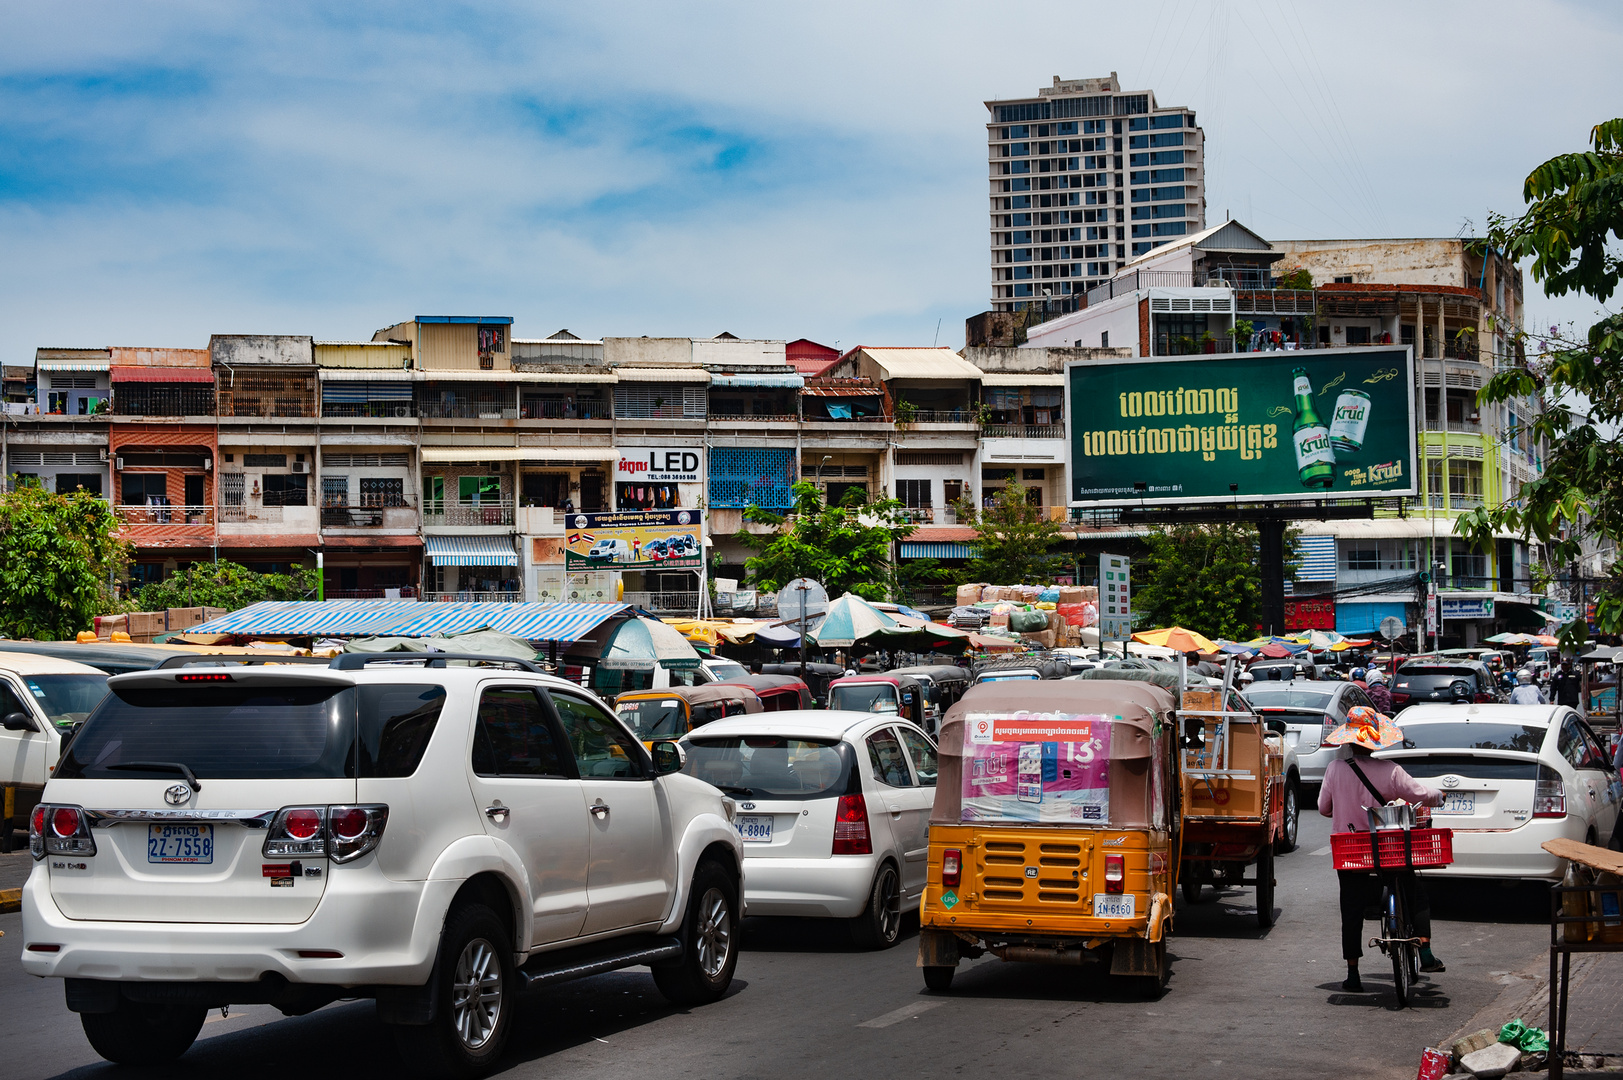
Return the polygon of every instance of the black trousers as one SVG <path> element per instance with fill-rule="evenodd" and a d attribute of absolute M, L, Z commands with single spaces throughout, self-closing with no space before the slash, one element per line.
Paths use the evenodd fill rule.
<path fill-rule="evenodd" d="M 1379 905 L 1381 880 L 1371 873 L 1356 871 L 1339 871 L 1341 930 L 1343 959 L 1355 962 L 1363 956 L 1365 909 Z M 1430 940 L 1431 934 L 1429 900 L 1424 883 L 1410 870 L 1393 875 L 1403 893 L 1404 906 L 1416 936 Z"/>

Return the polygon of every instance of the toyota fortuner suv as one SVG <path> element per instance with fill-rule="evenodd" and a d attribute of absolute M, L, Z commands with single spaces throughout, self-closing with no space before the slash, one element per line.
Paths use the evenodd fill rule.
<path fill-rule="evenodd" d="M 104 699 L 72 740 L 29 823 L 35 868 L 24 889 L 22 965 L 28 973 L 65 979 L 66 997 L 97 1053 L 119 1063 L 161 1063 L 189 1049 L 210 1007 L 265 1002 L 295 1016 L 341 998 L 372 997 L 411 1066 L 446 1075 L 472 1075 L 495 1064 L 510 1030 L 517 990 L 646 963 L 663 995 L 683 1005 L 711 1001 L 726 991 L 735 968 L 743 859 L 731 802 L 709 784 L 680 773 L 682 749 L 658 742 L 651 753 L 591 694 L 520 661 L 491 660 L 524 670 L 347 654 L 326 668 L 185 668 L 115 676 Z"/>

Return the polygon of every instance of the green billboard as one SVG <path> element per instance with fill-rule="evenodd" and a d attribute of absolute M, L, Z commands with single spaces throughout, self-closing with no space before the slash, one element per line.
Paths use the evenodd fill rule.
<path fill-rule="evenodd" d="M 1071 362 L 1066 369 L 1070 420 L 1067 432 L 1071 506 L 1374 497 L 1416 493 L 1412 348 L 1357 347 L 1353 348 Z"/>

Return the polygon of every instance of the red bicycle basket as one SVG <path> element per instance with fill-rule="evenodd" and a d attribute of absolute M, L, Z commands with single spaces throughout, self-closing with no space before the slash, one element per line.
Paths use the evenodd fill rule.
<path fill-rule="evenodd" d="M 1453 862 L 1451 829 L 1415 829 L 1411 830 L 1383 830 L 1376 833 L 1382 869 L 1399 870 L 1412 866 L 1416 868 L 1433 868 L 1447 866 Z M 1370 834 L 1366 832 L 1348 832 L 1331 834 L 1331 853 L 1336 870 L 1375 871 Z M 1406 864 L 1404 838 L 1409 837 L 1411 861 Z"/>

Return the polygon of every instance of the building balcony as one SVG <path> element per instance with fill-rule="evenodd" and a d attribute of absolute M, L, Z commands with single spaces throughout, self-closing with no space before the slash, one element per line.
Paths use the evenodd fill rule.
<path fill-rule="evenodd" d="M 470 527 L 475 526 L 512 527 L 515 519 L 515 506 L 510 500 L 482 501 L 477 505 L 436 502 L 424 504 L 422 521 L 425 527 Z"/>
<path fill-rule="evenodd" d="M 404 530 L 415 529 L 418 522 L 414 496 L 405 495 L 390 495 L 371 498 L 364 496 L 357 502 L 324 502 L 320 509 L 321 524 L 323 528 L 353 529 L 379 529 Z"/>
<path fill-rule="evenodd" d="M 699 599 L 699 592 L 665 592 L 627 591 L 622 594 L 622 602 L 657 613 L 667 613 L 671 614 L 692 613 L 697 610 Z"/>
<path fill-rule="evenodd" d="M 362 589 L 327 589 L 324 593 L 325 599 L 418 599 L 418 591 L 414 586 L 404 585 L 396 587 L 377 587 Z"/>
<path fill-rule="evenodd" d="M 932 507 L 906 507 L 901 510 L 901 514 L 905 520 L 918 525 L 959 525 L 959 516 L 957 508 L 952 506 Z"/>
<path fill-rule="evenodd" d="M 1066 436 L 1064 424 L 1037 425 L 1033 424 L 986 424 L 983 429 L 983 437 L 989 439 L 1058 439 L 1063 440 Z"/>
<path fill-rule="evenodd" d="M 215 507 L 207 505 L 187 506 L 183 505 L 163 506 L 135 505 L 116 505 L 114 509 L 120 520 L 128 527 L 156 526 L 187 529 L 195 528 L 205 532 L 211 531 L 215 523 Z"/>
<path fill-rule="evenodd" d="M 525 603 L 524 593 L 517 591 L 497 591 L 457 590 L 455 591 L 424 591 L 420 598 L 426 602 L 459 603 Z"/>

